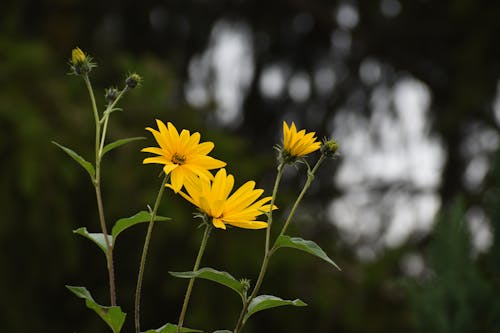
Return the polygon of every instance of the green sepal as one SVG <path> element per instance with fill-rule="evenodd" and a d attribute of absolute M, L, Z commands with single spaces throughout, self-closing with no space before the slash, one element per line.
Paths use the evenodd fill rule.
<path fill-rule="evenodd" d="M 250 303 L 247 310 L 247 313 L 245 314 L 244 321 L 246 321 L 249 317 L 257 312 L 268 309 L 276 307 L 288 305 L 297 306 L 306 306 L 308 305 L 299 299 L 292 300 L 284 300 L 278 297 L 270 295 L 261 295 L 254 298 Z"/>
<path fill-rule="evenodd" d="M 163 326 L 157 329 L 151 329 L 141 333 L 177 333 L 177 329 L 178 325 L 168 323 Z M 197 333 L 202 332 L 204 331 L 183 327 L 182 326 L 181 331 L 181 332 L 188 333 Z"/>
<path fill-rule="evenodd" d="M 133 141 L 142 140 L 147 138 L 144 137 L 130 137 L 132 138 L 127 138 L 118 140 L 110 143 L 104 146 L 102 151 L 101 153 L 101 157 L 111 150 L 116 148 Z"/>
<path fill-rule="evenodd" d="M 92 180 L 94 180 L 95 174 L 95 169 L 93 165 L 82 157 L 72 150 L 54 141 L 51 142 L 61 149 L 77 162 L 87 171 L 90 176 Z"/>
<path fill-rule="evenodd" d="M 210 280 L 225 286 L 233 290 L 239 294 L 242 299 L 245 297 L 245 289 L 242 283 L 236 279 L 228 273 L 223 271 L 219 271 L 209 267 L 205 267 L 207 268 L 202 268 L 196 271 L 178 272 L 169 272 L 172 276 L 180 278 L 200 278 Z"/>
<path fill-rule="evenodd" d="M 111 235 L 115 240 L 119 234 L 123 231 L 137 224 L 142 223 L 149 222 L 151 219 L 151 213 L 146 211 L 141 211 L 136 214 L 130 217 L 120 219 L 116 221 L 112 229 Z M 156 216 L 154 221 L 162 221 L 171 220 L 170 218 L 161 216 Z"/>
<path fill-rule="evenodd" d="M 89 291 L 84 287 L 69 286 L 65 286 L 78 297 L 84 299 L 87 307 L 88 308 L 96 312 L 108 325 L 114 333 L 118 333 L 120 332 L 125 320 L 126 314 L 122 312 L 121 308 L 118 306 L 114 306 L 108 307 L 100 305 L 94 301 Z"/>
<path fill-rule="evenodd" d="M 331 259 L 327 255 L 321 248 L 321 247 L 314 242 L 297 237 L 291 237 L 284 235 L 280 235 L 276 241 L 275 249 L 283 247 L 288 247 L 297 249 L 308 253 L 320 258 L 329 263 L 335 267 L 339 270 L 341 270 L 339 266 Z"/>
<path fill-rule="evenodd" d="M 86 228 L 87 227 L 81 227 L 73 231 L 73 233 L 80 235 L 94 242 L 103 251 L 106 256 L 108 255 L 108 250 L 104 236 L 104 234 L 100 233 L 89 233 Z M 113 237 L 109 235 L 108 234 L 108 238 L 111 248 L 113 245 Z"/>

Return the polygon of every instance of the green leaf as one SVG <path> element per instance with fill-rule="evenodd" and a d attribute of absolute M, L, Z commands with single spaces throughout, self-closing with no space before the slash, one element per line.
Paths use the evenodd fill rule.
<path fill-rule="evenodd" d="M 85 303 L 88 308 L 94 311 L 107 323 L 114 333 L 119 333 L 122 327 L 125 320 L 126 314 L 122 312 L 121 308 L 117 306 L 108 307 L 100 305 L 94 301 L 89 291 L 85 287 L 67 286 L 66 287 L 77 296 L 85 300 Z"/>
<path fill-rule="evenodd" d="M 140 211 L 140 212 L 131 217 L 119 219 L 115 224 L 112 229 L 112 237 L 116 240 L 117 236 L 123 231 L 135 225 L 140 223 L 149 222 L 151 218 L 151 214 L 146 211 Z M 162 221 L 171 220 L 170 218 L 161 216 L 156 216 L 155 221 Z"/>
<path fill-rule="evenodd" d="M 329 258 L 325 252 L 315 242 L 302 239 L 298 237 L 291 237 L 284 235 L 280 235 L 276 241 L 276 249 L 283 247 L 288 247 L 297 249 L 308 253 L 320 258 L 329 263 L 335 267 L 339 270 L 341 270 L 333 260 Z"/>
<path fill-rule="evenodd" d="M 52 143 L 59 147 L 83 167 L 89 174 L 92 180 L 94 179 L 95 175 L 95 170 L 93 165 L 82 157 L 72 150 L 66 147 L 65 147 L 54 141 L 52 141 Z"/>
<path fill-rule="evenodd" d="M 232 331 L 228 330 L 218 330 L 216 331 L 212 332 L 214 333 L 233 333 Z"/>
<path fill-rule="evenodd" d="M 87 227 L 82 227 L 73 231 L 73 233 L 78 234 L 92 241 L 99 246 L 99 247 L 104 253 L 107 257 L 108 251 L 103 233 L 89 233 L 86 228 Z M 109 235 L 108 234 L 108 239 L 111 246 L 113 246 L 113 237 Z"/>
<path fill-rule="evenodd" d="M 141 333 L 175 333 L 177 332 L 177 328 L 178 326 L 174 324 L 167 323 L 167 324 L 157 329 L 151 329 Z M 202 332 L 204 331 L 182 327 L 180 332 L 189 333 L 195 333 Z"/>
<path fill-rule="evenodd" d="M 206 267 L 207 268 L 202 268 L 196 271 L 178 272 L 169 272 L 172 276 L 182 278 L 200 278 L 210 280 L 218 283 L 230 288 L 235 291 L 243 298 L 245 293 L 244 288 L 241 282 L 237 280 L 227 272 L 219 271 L 212 268 Z"/>
<path fill-rule="evenodd" d="M 101 157 L 111 150 L 116 148 L 133 141 L 142 140 L 147 138 L 143 137 L 130 137 L 132 138 L 127 138 L 118 140 L 110 143 L 104 146 L 101 155 Z"/>
<path fill-rule="evenodd" d="M 288 305 L 299 306 L 304 306 L 308 305 L 299 299 L 293 300 L 294 301 L 288 300 L 284 300 L 278 297 L 270 295 L 261 295 L 254 298 L 250 303 L 244 318 L 244 322 L 252 315 L 257 312 L 271 308 Z"/>

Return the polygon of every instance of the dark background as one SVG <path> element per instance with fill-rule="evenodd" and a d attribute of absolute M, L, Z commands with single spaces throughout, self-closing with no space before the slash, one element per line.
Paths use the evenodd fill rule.
<path fill-rule="evenodd" d="M 378 83 L 391 87 L 403 77 L 411 77 L 426 85 L 432 96 L 430 134 L 440 136 L 446 155 L 437 192 L 442 206 L 432 231 L 413 235 L 397 247 L 377 248 L 376 257 L 365 261 L 356 254 L 359 244 L 346 242 L 335 225 L 328 220 L 326 206 L 343 192 L 330 178 L 349 151 L 341 151 L 341 157 L 324 165 L 290 233 L 317 242 L 344 269 L 341 273 L 315 258 L 289 250 L 276 254 L 261 291 L 289 299 L 300 298 L 310 305 L 306 308 L 280 308 L 256 314 L 245 328 L 246 332 L 500 332 L 499 172 L 497 146 L 483 153 L 489 171 L 473 189 L 462 180 L 471 157 L 463 149 L 471 131 L 499 134 L 494 108 L 500 74 L 500 2 L 494 1 L 455 0 L 451 1 L 329 1 L 325 0 L 233 1 L 2 1 L 0 8 L 0 153 L 2 157 L 0 197 L 2 216 L 0 224 L 0 329 L 5 332 L 105 332 L 104 324 L 63 286 L 67 284 L 87 286 L 99 303 L 106 304 L 108 292 L 104 257 L 92 243 L 71 233 L 81 225 L 98 232 L 97 213 L 92 185 L 82 169 L 49 142 L 54 140 L 73 148 L 88 159 L 92 156 L 93 118 L 82 79 L 67 75 L 71 49 L 78 46 L 94 57 L 99 66 L 90 75 L 101 107 L 105 87 L 122 85 L 128 71 L 136 71 L 144 77 L 143 86 L 129 93 L 120 104 L 125 112 L 113 114 L 108 138 L 148 135 L 148 141 L 130 144 L 106 156 L 103 163 L 103 192 L 108 223 L 152 205 L 160 182 L 158 166 L 142 166 L 141 147 L 155 145 L 144 129 L 158 118 L 202 134 L 203 139 L 215 142 L 214 156 L 225 160 L 240 183 L 252 178 L 270 194 L 275 168 L 274 144 L 278 144 L 282 119 L 293 120 L 301 127 L 316 131 L 319 137 L 331 135 L 330 121 L 348 104 L 361 116 L 370 117 L 370 94 L 375 86 L 363 81 L 358 74 L 363 61 L 370 56 L 384 65 Z M 176 321 L 187 281 L 173 278 L 167 272 L 190 270 L 202 234 L 191 217 L 193 207 L 167 192 L 159 211 L 174 221 L 156 225 L 144 282 L 142 328 L 154 328 Z M 218 121 L 213 71 L 207 75 L 208 103 L 196 107 L 187 102 L 185 91 L 190 78 L 190 63 L 212 44 L 213 28 L 220 22 L 242 28 L 252 42 L 253 68 L 238 120 L 228 125 Z M 212 233 L 204 260 L 206 265 L 255 280 L 262 254 L 263 232 L 232 229 Z M 317 64 L 332 64 L 337 74 L 335 89 L 323 94 L 313 91 L 301 102 L 285 94 L 269 99 L 259 89 L 259 80 L 267 65 L 277 63 L 312 76 Z M 206 281 L 197 281 L 185 325 L 210 331 L 233 328 L 240 302 L 230 291 Z M 138 226 L 123 234 L 115 249 L 118 301 L 128 316 L 123 332 L 132 331 L 133 293 L 145 226 Z M 492 232 L 492 244 L 480 254 L 473 252 L 465 216 L 470 206 L 481 210 Z M 303 181 L 303 169 L 286 177 L 278 203 L 284 213 Z M 401 266 L 408 254 L 422 258 L 425 266 L 420 275 L 409 275 Z M 338 18 L 343 5 L 355 10 L 355 20 Z M 399 185 L 386 183 L 380 193 Z"/>

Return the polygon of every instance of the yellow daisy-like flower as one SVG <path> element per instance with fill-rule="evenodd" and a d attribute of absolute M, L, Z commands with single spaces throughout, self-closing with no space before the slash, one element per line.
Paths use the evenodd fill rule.
<path fill-rule="evenodd" d="M 269 212 L 271 197 L 265 197 L 257 201 L 256 200 L 265 192 L 261 189 L 255 189 L 255 181 L 249 181 L 236 190 L 232 195 L 229 195 L 233 188 L 234 184 L 234 178 L 230 173 L 228 176 L 225 169 L 220 169 L 212 182 L 202 179 L 195 181 L 191 179 L 185 183 L 186 192 L 179 192 L 184 198 L 196 206 L 211 219 L 214 226 L 218 228 L 226 229 L 226 224 L 242 228 L 251 229 L 261 229 L 267 227 L 267 222 L 256 221 L 257 216 Z M 278 209 L 275 205 L 272 209 Z"/>
<path fill-rule="evenodd" d="M 200 135 L 197 131 L 191 135 L 189 131 L 184 129 L 179 133 L 172 123 L 168 122 L 166 127 L 161 120 L 156 120 L 159 131 L 148 127 L 147 130 L 151 132 L 159 145 L 159 147 L 147 147 L 140 151 L 160 155 L 143 159 L 144 164 L 152 163 L 163 164 L 163 170 L 167 176 L 170 172 L 171 183 L 171 187 L 177 194 L 187 180 L 199 177 L 207 182 L 215 177 L 207 170 L 222 168 L 225 166 L 225 162 L 207 156 L 209 152 L 213 150 L 214 146 L 213 142 L 206 142 L 200 143 Z"/>
<path fill-rule="evenodd" d="M 287 123 L 283 121 L 283 151 L 284 155 L 283 157 L 287 162 L 306 155 L 319 149 L 321 144 L 320 142 L 316 141 L 315 132 L 311 132 L 307 133 L 304 129 L 297 132 L 297 130 L 293 121 L 290 128 Z"/>

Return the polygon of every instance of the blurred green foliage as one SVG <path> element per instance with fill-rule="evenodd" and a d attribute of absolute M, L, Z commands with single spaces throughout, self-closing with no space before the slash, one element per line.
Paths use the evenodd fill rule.
<path fill-rule="evenodd" d="M 488 279 L 477 262 L 477 258 L 473 258 L 469 232 L 464 220 L 465 208 L 463 200 L 458 200 L 445 211 L 438 219 L 433 235 L 426 253 L 428 264 L 426 275 L 421 282 L 411 284 L 409 291 L 409 299 L 415 314 L 415 323 L 419 332 L 495 332 L 500 328 L 499 305 L 498 298 L 492 297 L 500 292 L 498 284 Z M 497 267 L 496 274 L 500 273 Z"/>

